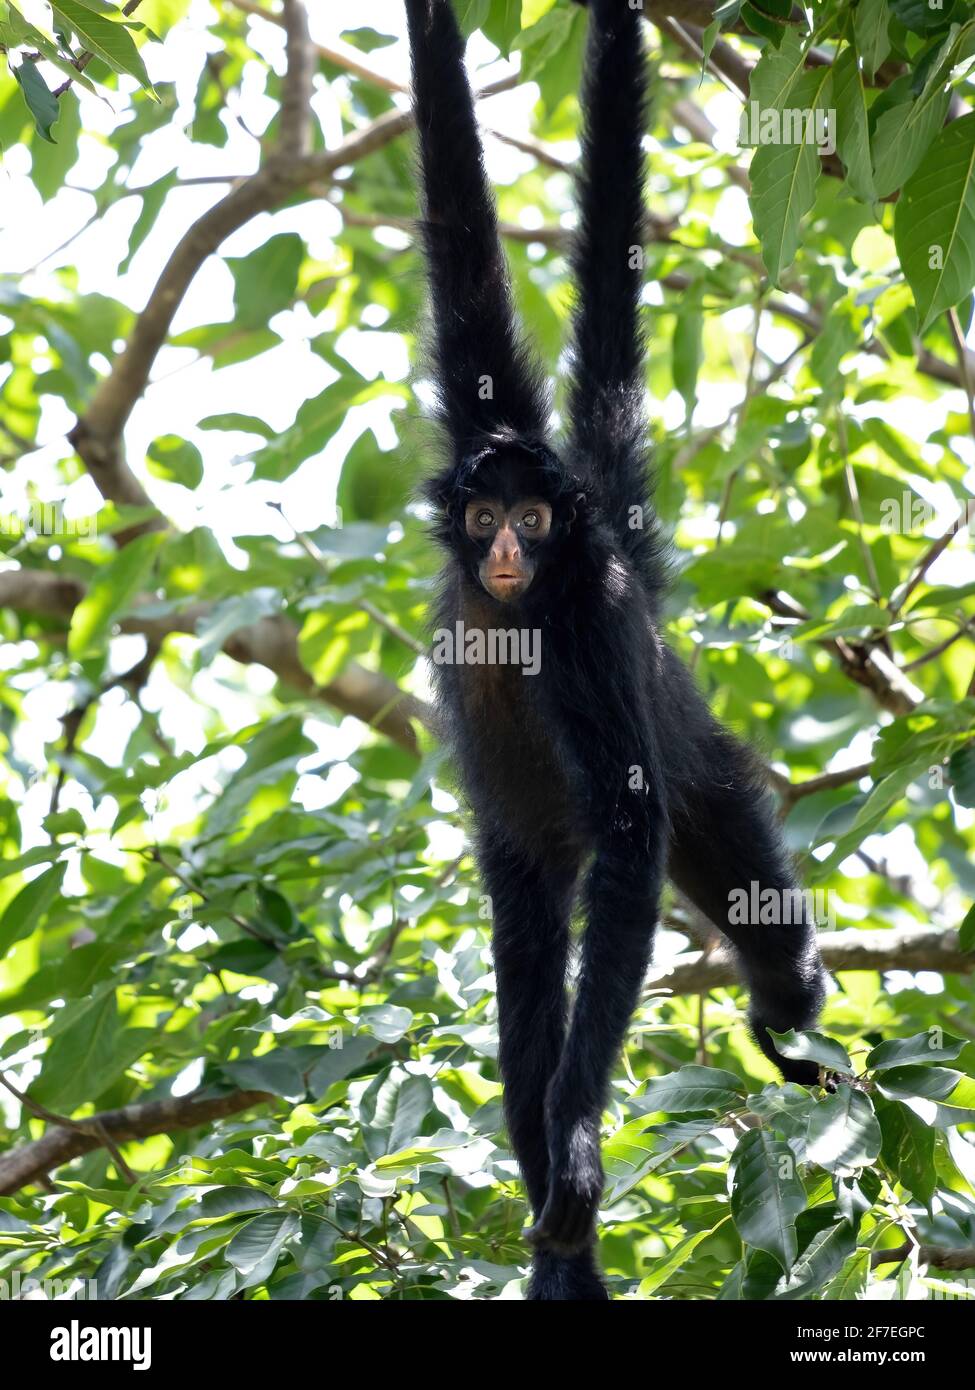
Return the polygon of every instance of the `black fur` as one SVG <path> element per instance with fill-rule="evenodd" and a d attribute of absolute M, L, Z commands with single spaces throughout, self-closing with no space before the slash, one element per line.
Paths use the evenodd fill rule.
<path fill-rule="evenodd" d="M 656 617 L 667 566 L 650 505 L 639 306 L 645 83 L 640 14 L 623 0 L 595 0 L 589 7 L 579 231 L 573 262 L 579 297 L 574 317 L 569 437 L 558 450 L 547 439 L 549 408 L 541 377 L 518 333 L 463 60 L 463 44 L 448 0 L 407 0 L 422 168 L 425 236 L 434 320 L 434 364 L 448 457 L 426 488 L 438 511 L 437 535 L 447 554 L 439 620 L 445 628 L 535 630 L 541 635 L 541 670 L 530 677 L 517 664 L 437 666 L 440 701 L 474 815 L 479 863 L 493 906 L 502 1071 L 508 1127 L 535 1216 L 531 1299 L 605 1299 L 594 1256 L 595 1216 L 603 1182 L 598 1131 L 610 1076 L 648 966 L 662 880 L 666 874 L 734 942 L 751 995 L 751 1021 L 758 1044 L 789 1080 L 815 1082 L 816 1067 L 779 1058 L 766 1031 L 812 1025 L 822 1003 L 824 979 L 810 920 L 783 927 L 729 924 L 729 893 L 744 888 L 793 889 L 794 878 L 762 776 L 748 751 L 713 720 L 692 679 L 659 636 Z M 526 594 L 503 605 L 477 579 L 487 545 L 467 537 L 464 506 L 473 497 L 546 499 L 552 507 L 551 533 L 541 542 L 523 538 L 537 574 Z M 581 898 L 588 918 L 571 1021 L 565 987 L 573 905 Z"/>

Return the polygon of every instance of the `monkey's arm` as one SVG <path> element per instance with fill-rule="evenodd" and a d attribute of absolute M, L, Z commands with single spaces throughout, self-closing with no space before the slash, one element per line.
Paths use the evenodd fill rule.
<path fill-rule="evenodd" d="M 625 529 L 625 509 L 644 502 L 646 463 L 644 450 L 643 355 L 637 310 L 642 289 L 643 191 L 644 164 L 641 141 L 644 133 L 647 95 L 640 12 L 623 0 L 589 0 L 589 33 L 582 97 L 584 119 L 581 168 L 578 184 L 579 224 L 573 259 L 577 288 L 577 306 L 573 322 L 572 369 L 569 403 L 572 451 L 598 484 L 606 511 L 617 530 Z"/>
<path fill-rule="evenodd" d="M 434 312 L 434 353 L 441 417 L 461 454 L 477 447 L 480 437 L 506 424 L 523 433 L 537 435 L 545 429 L 548 411 L 538 375 L 520 341 L 513 314 L 508 274 L 499 238 L 493 197 L 486 177 L 470 87 L 464 65 L 464 43 L 449 0 L 405 0 L 412 57 L 413 87 L 423 183 L 423 233 Z"/>

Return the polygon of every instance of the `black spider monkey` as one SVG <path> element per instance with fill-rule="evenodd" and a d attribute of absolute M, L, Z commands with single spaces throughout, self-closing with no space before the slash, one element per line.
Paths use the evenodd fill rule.
<path fill-rule="evenodd" d="M 667 580 L 667 556 L 650 504 L 640 325 L 643 153 L 647 98 L 640 12 L 625 0 L 592 0 L 584 85 L 579 221 L 572 262 L 578 289 L 569 368 L 568 433 L 556 452 L 548 440 L 550 408 L 545 383 L 519 335 L 464 62 L 464 45 L 449 0 L 406 0 L 423 189 L 423 232 L 433 310 L 433 368 L 448 457 L 426 486 L 446 556 L 439 620 L 449 630 L 527 630 L 541 634 L 541 669 L 532 677 L 516 664 L 445 664 L 436 668 L 439 699 L 475 821 L 478 863 L 491 899 L 506 1118 L 535 1218 L 530 1299 L 606 1299 L 595 1259 L 595 1215 L 603 1184 L 599 1130 L 610 1075 L 648 967 L 662 881 L 666 874 L 733 943 L 750 993 L 750 1021 L 757 1043 L 788 1080 L 815 1083 L 816 1065 L 781 1058 L 767 1032 L 812 1025 L 821 1007 L 825 978 L 809 917 L 788 925 L 732 924 L 728 895 L 753 883 L 785 893 L 796 885 L 761 771 L 750 753 L 712 718 L 692 678 L 659 636 L 659 602 Z M 566 991 L 571 914 L 583 873 L 587 924 L 570 1022 Z"/>

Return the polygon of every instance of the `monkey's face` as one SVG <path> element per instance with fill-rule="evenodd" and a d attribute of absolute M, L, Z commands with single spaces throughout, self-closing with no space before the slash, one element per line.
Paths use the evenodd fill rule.
<path fill-rule="evenodd" d="M 509 504 L 500 497 L 478 497 L 466 504 L 464 519 L 466 532 L 480 553 L 477 570 L 481 584 L 492 597 L 503 603 L 511 602 L 526 593 L 535 576 L 538 559 L 537 547 L 549 536 L 552 527 L 553 513 L 551 505 L 541 497 L 526 497 Z"/>

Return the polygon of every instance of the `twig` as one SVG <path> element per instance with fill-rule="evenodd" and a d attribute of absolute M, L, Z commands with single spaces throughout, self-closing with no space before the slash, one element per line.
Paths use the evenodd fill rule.
<path fill-rule="evenodd" d="M 428 655 L 428 649 L 421 641 L 409 633 L 368 599 L 360 599 L 358 606 L 389 633 L 416 654 L 424 657 Z M 299 531 L 287 517 L 280 503 L 272 502 L 271 506 L 282 518 L 292 531 L 294 538 L 325 575 L 329 575 L 328 565 L 322 553 L 307 534 Z"/>
<path fill-rule="evenodd" d="M 871 775 L 872 763 L 864 763 L 844 769 L 824 773 L 796 784 L 776 774 L 776 786 L 784 802 L 790 807 L 797 801 L 822 791 L 835 789 L 860 780 Z"/>
<path fill-rule="evenodd" d="M 175 878 L 185 889 L 206 904 L 211 902 L 211 897 L 206 892 L 184 875 L 180 869 L 167 860 L 158 848 L 154 847 L 146 851 L 146 857 L 158 864 L 171 876 Z M 268 936 L 240 915 L 221 907 L 220 912 L 236 925 L 245 933 L 275 952 L 279 952 L 282 946 L 273 938 Z"/>
<path fill-rule="evenodd" d="M 907 600 L 922 581 L 930 568 L 948 547 L 955 536 L 975 518 L 975 502 L 966 502 L 961 511 L 942 536 L 932 543 L 916 567 L 908 582 L 891 603 L 891 614 L 897 614 L 902 610 Z"/>
<path fill-rule="evenodd" d="M 79 73 L 83 72 L 95 56 L 91 50 L 84 50 L 76 57 L 70 59 L 71 63 Z M 52 95 L 56 98 L 60 98 L 71 87 L 73 79 L 70 77 L 53 91 Z M 130 0 L 122 7 L 122 14 L 127 17 L 132 14 L 141 2 L 141 0 Z"/>
<path fill-rule="evenodd" d="M 377 87 L 392 93 L 406 93 L 408 87 L 388 77 L 363 63 L 356 50 L 347 45 L 333 46 L 314 44 L 312 50 L 318 58 L 341 68 Z M 285 23 L 284 13 L 270 11 L 253 0 L 229 0 L 235 7 L 245 13 L 282 27 Z"/>

